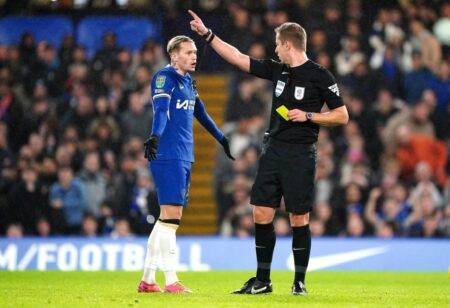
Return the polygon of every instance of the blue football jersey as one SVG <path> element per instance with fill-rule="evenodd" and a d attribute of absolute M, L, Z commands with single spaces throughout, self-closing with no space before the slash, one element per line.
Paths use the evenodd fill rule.
<path fill-rule="evenodd" d="M 188 73 L 184 76 L 180 74 L 171 66 L 167 66 L 156 73 L 153 78 L 151 84 L 151 91 L 153 100 L 163 97 L 168 97 L 170 101 L 168 112 L 168 118 L 166 126 L 161 136 L 157 153 L 157 160 L 180 160 L 194 162 L 194 157 L 193 148 L 194 144 L 193 137 L 193 123 L 196 93 L 193 87 L 192 78 Z"/>

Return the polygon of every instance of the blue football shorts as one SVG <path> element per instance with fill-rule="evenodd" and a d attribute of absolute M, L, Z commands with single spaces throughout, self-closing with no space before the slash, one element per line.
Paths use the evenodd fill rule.
<path fill-rule="evenodd" d="M 159 205 L 177 205 L 187 207 L 190 182 L 192 162 L 177 160 L 156 160 L 150 162 L 149 166 L 155 183 Z"/>

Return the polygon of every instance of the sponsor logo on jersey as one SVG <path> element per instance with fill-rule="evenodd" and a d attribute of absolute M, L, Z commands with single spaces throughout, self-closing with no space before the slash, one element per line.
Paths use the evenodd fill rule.
<path fill-rule="evenodd" d="M 294 95 L 295 99 L 299 100 L 303 99 L 305 91 L 305 87 L 301 87 L 295 86 L 295 88 Z"/>
<path fill-rule="evenodd" d="M 340 96 L 339 89 L 337 85 L 338 84 L 334 84 L 330 86 L 327 88 L 338 96 Z"/>
<path fill-rule="evenodd" d="M 278 80 L 276 85 L 275 92 L 276 97 L 279 97 L 282 93 L 284 89 L 285 86 L 285 82 Z"/>
<path fill-rule="evenodd" d="M 166 76 L 160 75 L 162 76 L 158 76 L 155 83 L 156 83 L 156 88 L 162 88 L 164 85 L 166 80 Z"/>
<path fill-rule="evenodd" d="M 180 101 L 182 100 L 177 100 L 176 107 L 176 109 L 193 110 L 194 110 L 195 106 L 195 100 L 188 100 Z"/>

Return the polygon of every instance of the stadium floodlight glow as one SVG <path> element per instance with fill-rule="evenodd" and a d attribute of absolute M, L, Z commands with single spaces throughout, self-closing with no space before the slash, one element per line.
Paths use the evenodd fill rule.
<path fill-rule="evenodd" d="M 74 6 L 76 9 L 83 8 L 87 5 L 88 0 L 74 0 Z"/>

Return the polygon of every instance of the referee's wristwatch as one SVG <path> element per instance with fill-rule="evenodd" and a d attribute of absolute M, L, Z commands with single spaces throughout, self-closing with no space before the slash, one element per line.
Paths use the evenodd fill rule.
<path fill-rule="evenodd" d="M 308 112 L 307 111 L 306 116 L 307 121 L 311 121 L 313 117 L 313 113 L 312 112 Z"/>

